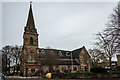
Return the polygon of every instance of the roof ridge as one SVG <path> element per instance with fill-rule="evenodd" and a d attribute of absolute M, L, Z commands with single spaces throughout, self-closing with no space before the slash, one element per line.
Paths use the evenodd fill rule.
<path fill-rule="evenodd" d="M 72 52 L 68 50 L 67 50 L 55 49 L 50 49 L 42 48 L 38 48 L 40 49 L 51 50 L 56 50 L 63 51 L 67 51 Z"/>

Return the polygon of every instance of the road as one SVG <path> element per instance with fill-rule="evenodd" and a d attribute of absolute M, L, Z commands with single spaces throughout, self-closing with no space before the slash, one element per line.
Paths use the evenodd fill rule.
<path fill-rule="evenodd" d="M 51 79 L 39 78 L 6 78 L 6 80 L 120 80 L 120 78 L 108 79 Z"/>
<path fill-rule="evenodd" d="M 79 80 L 81 79 L 51 79 L 39 78 L 31 78 L 33 79 L 29 78 L 6 78 L 6 80 Z M 81 80 L 86 80 L 87 79 L 83 79 Z M 91 78 L 91 80 L 92 80 L 92 79 Z"/>

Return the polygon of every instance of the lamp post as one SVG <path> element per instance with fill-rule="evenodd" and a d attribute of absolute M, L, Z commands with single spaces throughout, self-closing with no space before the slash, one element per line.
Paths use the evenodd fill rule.
<path fill-rule="evenodd" d="M 71 54 L 71 58 L 72 68 L 71 72 L 73 72 L 73 62 L 72 51 Z"/>

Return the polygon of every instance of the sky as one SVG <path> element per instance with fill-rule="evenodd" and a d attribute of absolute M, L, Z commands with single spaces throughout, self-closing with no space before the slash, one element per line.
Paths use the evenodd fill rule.
<path fill-rule="evenodd" d="M 69 50 L 73 50 L 81 47 L 84 46 L 88 49 L 89 49 L 93 48 L 93 44 L 95 41 L 95 34 L 102 31 L 106 26 L 105 27 L 106 22 L 107 24 L 108 18 L 113 11 L 117 4 L 116 2 L 33 2 L 32 5 L 33 12 L 35 24 L 37 31 L 39 35 L 38 40 L 39 38 L 39 48 L 44 48 L 48 46 L 55 49 Z M 29 7 L 29 2 L 2 2 L 2 45 L 0 48 L 1 48 L 6 45 L 23 45 L 23 36 L 24 28 L 26 25 L 28 15 Z"/>

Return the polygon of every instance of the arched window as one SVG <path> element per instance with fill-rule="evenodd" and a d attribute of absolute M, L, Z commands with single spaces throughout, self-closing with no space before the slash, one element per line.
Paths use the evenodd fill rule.
<path fill-rule="evenodd" d="M 34 73 L 35 71 L 35 69 L 31 69 L 31 72 Z"/>
<path fill-rule="evenodd" d="M 34 60 L 34 58 L 33 53 L 29 53 L 29 62 L 33 62 Z"/>
<path fill-rule="evenodd" d="M 30 41 L 30 45 L 33 45 L 33 38 L 31 36 Z"/>

